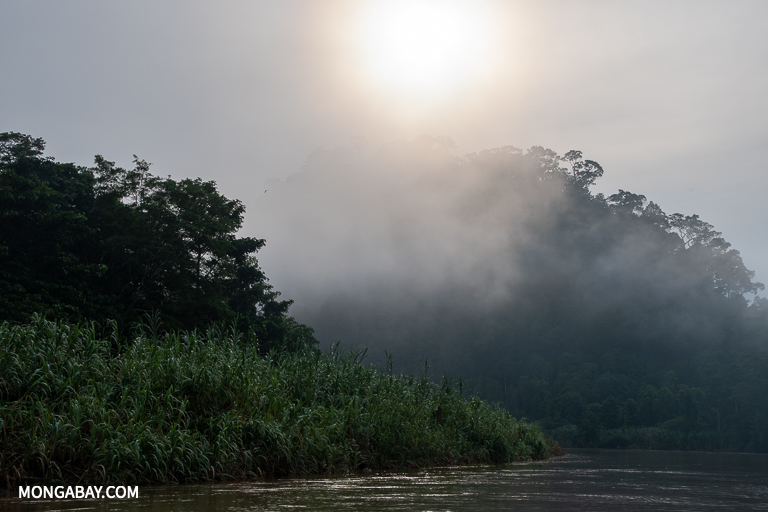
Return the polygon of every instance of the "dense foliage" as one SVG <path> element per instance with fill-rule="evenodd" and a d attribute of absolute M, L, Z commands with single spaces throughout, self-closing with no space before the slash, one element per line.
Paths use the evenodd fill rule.
<path fill-rule="evenodd" d="M 122 329 L 151 313 L 159 314 L 167 327 L 191 329 L 238 318 L 238 325 L 266 348 L 275 347 L 293 349 L 315 343 L 311 330 L 286 315 L 291 302 L 279 300 L 253 256 L 266 243 L 262 239 L 235 236 L 243 222 L 244 206 L 219 194 L 214 183 L 191 178 L 177 181 L 152 175 L 146 162 L 135 158 L 135 169 L 125 170 L 97 155 L 93 169 L 62 163 L 43 156 L 44 140 L 13 132 L 0 134 L 0 319 L 27 323 L 34 314 L 73 321 L 117 321 Z"/>
<path fill-rule="evenodd" d="M 265 475 L 290 475 L 374 468 L 406 468 L 439 464 L 505 462 L 549 457 L 551 446 L 537 427 L 513 419 L 506 411 L 475 399 L 462 399 L 449 381 L 438 387 L 426 378 L 403 377 L 362 364 L 360 354 L 309 350 L 275 359 L 273 353 L 263 357 L 235 328 L 225 331 L 213 327 L 205 333 L 176 331 L 157 338 L 150 327 L 140 326 L 137 334 L 121 344 L 115 331 L 110 338 L 100 338 L 94 328 L 36 319 L 24 327 L 0 323 L 0 478 L 8 487 L 33 479 L 91 482 L 174 482 Z"/>
<path fill-rule="evenodd" d="M 457 158 L 435 142 L 429 147 L 403 143 L 369 157 L 341 151 L 320 154 L 276 192 L 275 204 L 306 200 L 309 190 L 333 203 L 334 210 L 318 208 L 295 223 L 339 224 L 351 231 L 356 224 L 343 222 L 354 211 L 354 222 L 366 226 L 365 240 L 380 241 L 369 268 L 338 286 L 328 282 L 328 292 L 303 319 L 314 326 L 321 340 L 341 340 L 369 347 L 373 353 L 392 352 L 404 371 L 413 371 L 426 356 L 435 369 L 463 376 L 470 392 L 502 404 L 516 416 L 535 420 L 561 441 L 578 446 L 621 446 L 768 451 L 768 300 L 755 295 L 764 288 L 722 235 L 696 215 L 668 214 L 641 195 L 621 190 L 607 197 L 589 190 L 604 170 L 574 150 L 562 156 L 537 146 L 525 152 L 510 146 Z M 334 242 L 359 255 L 366 249 L 340 237 Z M 367 203 L 346 199 L 351 189 Z M 378 270 L 388 261 L 396 262 L 386 272 Z M 290 233 L 294 225 L 280 227 Z M 321 262 L 332 269 L 331 259 Z"/>
<path fill-rule="evenodd" d="M 456 158 L 445 139 L 426 139 L 414 144 L 399 143 L 369 158 L 350 150 L 315 153 L 304 170 L 270 193 L 283 210 L 268 216 L 286 223 L 276 232 L 308 236 L 283 254 L 295 278 L 316 287 L 304 302 L 304 319 L 327 341 L 341 340 L 397 354 L 397 371 L 415 372 L 427 357 L 434 370 L 463 376 L 464 392 L 499 403 L 515 416 L 530 418 L 565 445 L 583 446 L 768 451 L 768 300 L 756 295 L 764 288 L 722 235 L 696 215 L 668 214 L 641 195 L 621 190 L 607 197 L 589 191 L 604 170 L 575 150 L 561 156 L 538 146 L 524 152 L 511 146 Z M 164 179 L 150 174 L 148 164 L 136 158 L 134 170 L 124 170 L 98 156 L 90 169 L 43 158 L 44 141 L 15 133 L 0 134 L 0 319 L 29 324 L 36 314 L 72 321 L 95 320 L 98 328 L 65 339 L 91 339 L 105 368 L 109 349 L 125 366 L 128 352 L 136 360 L 162 353 L 174 368 L 183 349 L 203 358 L 199 342 L 224 339 L 210 325 L 233 325 L 235 338 L 263 355 L 273 349 L 305 355 L 253 365 L 282 372 L 288 364 L 306 364 L 303 370 L 313 376 L 327 359 L 304 351 L 316 343 L 311 329 L 288 316 L 289 301 L 280 301 L 253 257 L 265 241 L 234 236 L 243 221 L 243 204 L 221 196 L 212 182 Z M 305 434 L 293 439 L 291 425 L 274 469 L 246 458 L 233 461 L 232 474 L 308 472 L 356 465 L 320 457 L 292 459 Z M 0 392 L 7 393 L 3 421 L 20 421 L 38 435 L 26 394 L 8 391 L 54 378 L 47 357 L 31 356 L 26 377 L 7 377 Z M 52 418 L 65 417 L 81 389 L 66 383 L 84 364 L 59 360 L 62 389 L 33 403 Z M 161 387 L 126 387 L 150 424 L 172 426 L 159 402 Z M 30 451 L 5 468 L 34 467 L 47 476 L 58 474 L 45 461 L 52 456 L 32 438 L 25 438 Z M 90 443 L 88 426 L 111 412 L 90 410 L 62 424 L 77 443 Z M 138 481 L 202 478 L 203 468 L 182 474 L 132 456 L 143 464 Z M 408 461 L 504 460 L 449 452 L 420 452 L 414 440 Z M 144 317 L 151 319 L 147 334 L 121 348 L 121 337 L 95 343 L 110 333 L 110 319 L 123 334 Z M 293 383 L 318 387 L 296 373 L 273 374 L 275 389 L 289 390 Z M 101 400 L 100 370 L 77 385 Z M 234 405 L 227 382 L 211 377 L 211 393 Z M 360 446 L 370 465 L 389 466 L 400 448 L 377 459 Z M 188 390 L 165 377 L 167 398 L 188 396 Z M 372 400 L 362 383 L 360 390 L 346 388 L 338 395 Z M 91 467 L 72 450 L 65 457 L 87 474 Z M 6 329 L 12 339 L 45 329 L 37 319 L 31 331 Z M 201 443 L 217 453 L 215 428 Z M 162 324 L 178 333 L 157 343 Z M 297 389 L 290 394 L 302 407 L 311 401 Z M 162 445 L 166 427 L 147 427 Z M 9 369 L 23 359 L 0 352 Z M 214 399 L 195 395 L 193 409 Z M 32 344 L 44 351 L 47 334 Z M 223 344 L 215 342 L 210 357 L 216 357 Z M 228 354 L 251 354 L 230 346 Z M 401 389 L 408 395 L 419 380 Z M 127 433 L 121 442 L 138 442 Z M 227 453 L 252 453 L 241 447 Z M 59 359 L 69 353 L 57 347 Z"/>

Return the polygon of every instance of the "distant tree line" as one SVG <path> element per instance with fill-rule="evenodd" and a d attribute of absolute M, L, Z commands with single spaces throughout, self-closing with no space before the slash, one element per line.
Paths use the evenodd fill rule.
<path fill-rule="evenodd" d="M 443 160 L 444 173 L 434 173 L 443 188 L 454 193 L 451 199 L 471 230 L 466 240 L 508 236 L 511 242 L 477 265 L 472 282 L 446 271 L 444 284 L 431 288 L 397 279 L 334 291 L 309 319 L 321 339 L 338 339 L 392 353 L 403 371 L 416 371 L 427 358 L 437 377 L 443 372 L 462 377 L 466 390 L 503 405 L 516 416 L 535 420 L 558 440 L 572 446 L 585 446 L 768 451 L 768 300 L 757 295 L 764 289 L 721 233 L 696 215 L 668 214 L 643 195 L 621 190 L 607 197 L 589 190 L 604 170 L 575 150 L 562 156 L 538 146 L 525 151 L 509 147 Z M 322 165 L 304 171 L 318 183 L 326 169 L 351 169 L 340 181 L 356 179 L 362 172 L 349 162 L 352 155 L 325 153 Z M 375 156 L 384 168 L 389 161 L 411 162 L 416 169 L 425 159 L 424 150 L 410 147 Z M 413 238 L 399 237 L 400 244 L 413 244 L 429 236 L 435 225 L 420 225 L 417 217 L 408 226 Z M 472 184 L 466 193 L 454 190 L 451 176 L 463 176 L 455 182 Z M 460 255 L 482 250 L 457 239 Z M 285 184 L 286 197 L 304 178 L 300 175 Z M 441 256 L 436 248 L 432 262 L 438 267 Z"/>
<path fill-rule="evenodd" d="M 134 157 L 134 168 L 126 170 L 97 155 L 94 167 L 88 168 L 43 156 L 44 140 L 19 133 L 0 133 L 0 319 L 26 324 L 35 314 L 71 321 L 116 322 L 123 330 L 148 317 L 167 328 L 192 330 L 216 323 L 232 326 L 251 336 L 265 349 L 291 350 L 316 343 L 312 329 L 295 321 L 288 313 L 291 301 L 281 300 L 258 265 L 255 254 L 266 242 L 262 239 L 235 236 L 242 224 L 245 209 L 241 201 L 229 199 L 218 193 L 215 182 L 198 179 L 175 180 L 152 175 L 149 163 Z"/>

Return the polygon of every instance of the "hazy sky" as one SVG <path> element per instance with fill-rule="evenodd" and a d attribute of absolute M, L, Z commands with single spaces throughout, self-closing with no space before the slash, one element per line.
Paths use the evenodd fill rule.
<path fill-rule="evenodd" d="M 364 137 L 372 148 L 399 138 L 411 139 L 422 134 L 451 136 L 459 154 L 509 144 L 523 148 L 538 144 L 562 153 L 574 148 L 602 164 L 606 173 L 596 189 L 611 194 L 619 188 L 644 194 L 668 212 L 696 213 L 722 231 L 762 282 L 768 282 L 768 234 L 765 196 L 768 190 L 768 1 L 606 1 L 406 2 L 297 1 L 139 2 L 0 0 L 0 131 L 19 131 L 46 139 L 50 156 L 89 165 L 97 152 L 127 167 L 134 153 L 152 163 L 155 174 L 216 180 L 225 196 L 240 198 L 254 212 L 269 178 L 282 179 L 298 171 L 314 149 L 348 145 L 351 138 Z M 259 236 L 259 218 L 248 216 L 244 234 Z"/>

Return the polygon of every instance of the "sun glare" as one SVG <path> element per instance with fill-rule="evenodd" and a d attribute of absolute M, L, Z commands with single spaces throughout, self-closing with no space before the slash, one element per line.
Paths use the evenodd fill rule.
<path fill-rule="evenodd" d="M 359 48 L 363 65 L 369 77 L 378 86 L 410 93 L 441 94 L 461 85 L 481 72 L 482 64 L 488 59 L 490 30 L 490 19 L 481 2 L 441 0 L 390 0 L 368 4 L 362 15 L 362 22 L 359 26 Z"/>

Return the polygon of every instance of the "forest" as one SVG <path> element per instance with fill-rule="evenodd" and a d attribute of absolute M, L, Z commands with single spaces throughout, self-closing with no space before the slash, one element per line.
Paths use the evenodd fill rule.
<path fill-rule="evenodd" d="M 309 327 L 300 324 L 287 314 L 291 301 L 281 300 L 260 268 L 254 254 L 266 244 L 263 239 L 235 236 L 242 225 L 245 208 L 240 201 L 227 199 L 217 191 L 215 183 L 194 179 L 175 180 L 152 175 L 147 162 L 134 157 L 135 168 L 126 171 L 98 155 L 92 168 L 56 162 L 52 157 L 43 157 L 44 140 L 11 131 L 0 136 L 0 319 L 26 324 L 35 315 L 72 322 L 95 321 L 102 324 L 113 320 L 123 331 L 149 315 L 157 315 L 167 329 L 202 329 L 212 324 L 236 322 L 239 329 L 258 339 L 264 351 L 275 349 L 292 351 L 317 344 Z"/>
<path fill-rule="evenodd" d="M 572 150 L 562 155 L 538 146 L 525 151 L 510 146 L 456 157 L 450 139 L 425 137 L 411 142 L 398 141 L 367 155 L 353 148 L 316 152 L 301 171 L 269 189 L 274 201 L 262 209 L 281 221 L 265 228 L 268 237 L 286 250 L 279 256 L 306 273 L 282 277 L 282 290 L 297 301 L 297 317 L 312 326 L 322 343 L 336 340 L 370 349 L 373 355 L 392 354 L 400 371 L 414 371 L 428 362 L 435 380 L 447 375 L 462 377 L 466 391 L 504 406 L 513 415 L 535 421 L 565 446 L 768 452 L 768 299 L 759 296 L 764 289 L 720 231 L 695 214 L 668 213 L 643 195 L 623 190 L 608 195 L 590 191 L 605 173 L 601 165 Z M 333 248 L 301 260 L 296 250 L 301 245 Z M 311 216 L 296 214 L 299 204 L 313 204 Z M 312 198 L 322 196 L 325 206 Z"/>
<path fill-rule="evenodd" d="M 266 239 L 235 236 L 244 221 L 244 204 L 218 194 L 215 183 L 194 179 L 175 180 L 152 175 L 147 162 L 136 158 L 128 171 L 97 155 L 93 168 L 61 163 L 43 155 L 44 141 L 14 132 L 0 134 L 0 320 L 6 321 L 6 343 L 18 350 L 18 335 L 42 318 L 71 325 L 91 325 L 85 339 L 113 340 L 96 352 L 122 358 L 134 340 L 164 340 L 166 351 L 195 333 L 226 332 L 262 356 L 301 357 L 335 341 L 367 350 L 382 372 L 422 375 L 459 389 L 464 397 L 475 397 L 498 404 L 514 417 L 528 419 L 564 446 L 768 452 L 768 300 L 758 295 L 764 288 L 719 231 L 696 215 L 669 214 L 643 195 L 622 190 L 608 196 L 591 192 L 604 169 L 575 150 L 559 155 L 539 146 L 525 151 L 509 146 L 456 157 L 450 139 L 424 137 L 411 142 L 398 141 L 368 156 L 353 148 L 315 152 L 301 171 L 270 190 L 266 204 L 278 222 L 263 226 L 271 247 L 278 249 L 294 281 L 284 278 L 282 291 L 297 302 L 281 299 L 254 258 Z M 39 377 L 20 357 L 1 363 L 17 369 L 18 382 L 3 382 L 4 408 L 18 402 Z M 52 342 L 37 340 L 30 345 L 44 350 Z"/>
<path fill-rule="evenodd" d="M 135 157 L 135 169 L 125 170 L 97 155 L 92 168 L 60 163 L 43 155 L 44 140 L 13 132 L 0 134 L 0 485 L 10 488 L 32 482 L 123 483 L 173 483 L 483 463 L 505 463 L 546 458 L 562 450 L 534 424 L 514 419 L 506 409 L 463 393 L 462 385 L 450 379 L 435 384 L 426 373 L 402 375 L 364 361 L 365 351 L 346 351 L 337 344 L 325 353 L 319 350 L 312 329 L 287 314 L 292 301 L 280 299 L 254 258 L 266 241 L 236 235 L 243 221 L 244 205 L 219 194 L 213 181 L 164 179 L 150 173 L 148 163 Z"/>

